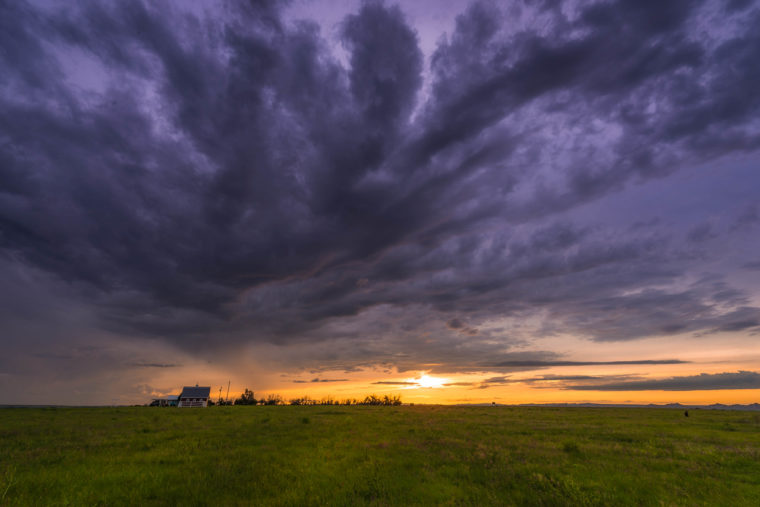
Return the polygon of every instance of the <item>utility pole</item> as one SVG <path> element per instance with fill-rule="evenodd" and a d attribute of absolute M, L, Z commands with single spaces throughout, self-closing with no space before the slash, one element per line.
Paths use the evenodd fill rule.
<path fill-rule="evenodd" d="M 219 392 L 217 405 L 221 405 L 221 393 L 223 388 L 221 385 L 219 388 Z"/>
<path fill-rule="evenodd" d="M 228 385 L 226 398 L 226 402 L 228 405 L 229 401 L 229 396 L 230 380 L 228 380 Z"/>

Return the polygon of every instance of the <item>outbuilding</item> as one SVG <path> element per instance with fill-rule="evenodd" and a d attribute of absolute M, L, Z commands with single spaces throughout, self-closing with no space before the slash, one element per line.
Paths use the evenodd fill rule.
<path fill-rule="evenodd" d="M 170 395 L 164 398 L 159 398 L 153 399 L 149 406 L 154 407 L 154 406 L 163 407 L 175 407 L 178 405 L 179 397 L 178 395 Z"/>
<path fill-rule="evenodd" d="M 197 385 L 193 387 L 184 386 L 181 395 L 180 393 L 178 407 L 207 407 L 210 394 L 210 387 L 200 387 Z"/>

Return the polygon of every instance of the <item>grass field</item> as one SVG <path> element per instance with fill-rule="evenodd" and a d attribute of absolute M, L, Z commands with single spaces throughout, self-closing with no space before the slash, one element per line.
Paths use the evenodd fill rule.
<path fill-rule="evenodd" d="M 149 408 L 25 408 L 0 410 L 0 505 L 224 504 L 335 505 L 369 504 L 684 505 L 760 505 L 760 413 L 692 410 L 688 419 L 678 410 L 659 409 L 405 406 L 401 407 L 262 406 L 195 409 Z"/>

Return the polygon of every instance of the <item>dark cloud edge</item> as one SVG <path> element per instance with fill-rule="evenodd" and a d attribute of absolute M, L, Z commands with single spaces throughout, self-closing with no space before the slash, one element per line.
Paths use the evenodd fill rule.
<path fill-rule="evenodd" d="M 607 361 L 533 361 L 529 360 L 521 361 L 505 361 L 491 364 L 490 366 L 497 367 L 520 367 L 518 368 L 531 367 L 541 368 L 550 367 L 595 366 L 618 365 L 662 365 L 687 364 L 691 362 L 677 359 L 666 359 L 664 360 L 629 360 Z"/>

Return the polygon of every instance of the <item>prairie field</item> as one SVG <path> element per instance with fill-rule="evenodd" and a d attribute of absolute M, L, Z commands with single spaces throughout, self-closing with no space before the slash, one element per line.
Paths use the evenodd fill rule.
<path fill-rule="evenodd" d="M 760 505 L 760 412 L 691 410 L 687 418 L 682 411 L 672 409 L 508 407 L 407 406 L 395 407 L 345 406 L 242 406 L 199 409 L 153 408 L 0 408 L 0 505 L 252 505 L 411 505 Z"/>

